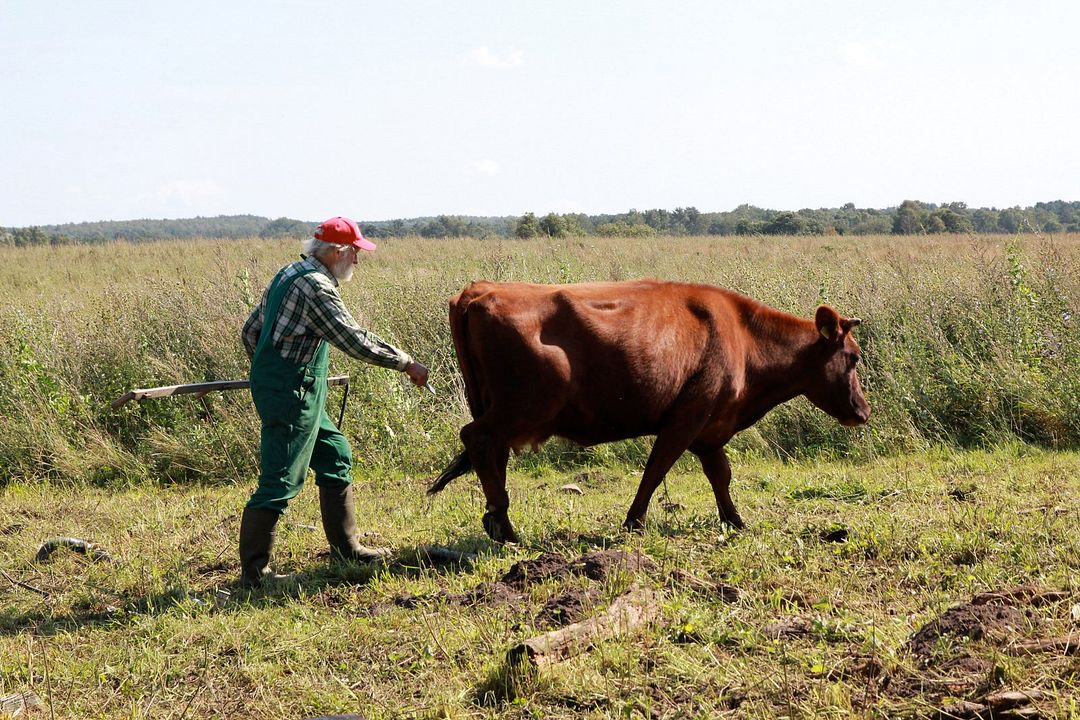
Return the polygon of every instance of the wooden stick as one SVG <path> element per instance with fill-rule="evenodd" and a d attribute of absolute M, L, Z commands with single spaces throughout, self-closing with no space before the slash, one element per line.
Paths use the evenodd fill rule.
<path fill-rule="evenodd" d="M 118 408 L 132 400 L 140 400 L 151 398 L 165 397 L 182 394 L 196 394 L 202 396 L 212 391 L 242 389 L 247 388 L 251 385 L 249 380 L 225 380 L 199 383 L 157 387 L 131 390 L 110 403 L 112 409 Z M 328 378 L 328 386 L 342 385 L 349 386 L 349 375 L 342 375 Z"/>
<path fill-rule="evenodd" d="M 34 592 L 44 596 L 48 596 L 47 592 L 30 584 L 20 581 L 12 577 L 6 572 L 0 568 L 0 573 L 5 578 L 15 585 Z"/>
<path fill-rule="evenodd" d="M 416 548 L 419 556 L 433 562 L 450 562 L 468 564 L 474 563 L 477 559 L 477 554 L 465 551 L 460 551 L 449 548 L 438 546 L 425 546 Z"/>
<path fill-rule="evenodd" d="M 31 690 L 19 693 L 0 697 L 0 712 L 6 716 L 14 717 L 18 717 L 25 711 L 34 708 L 41 707 L 40 699 Z"/>
<path fill-rule="evenodd" d="M 660 616 L 659 600 L 654 591 L 635 583 L 627 592 L 619 597 L 603 612 L 589 619 L 525 640 L 511 648 L 507 655 L 508 663 L 515 664 L 524 660 L 534 666 L 539 667 L 561 661 L 586 651 L 599 640 L 627 633 L 635 628 L 653 621 Z"/>
<path fill-rule="evenodd" d="M 1007 652 L 1012 655 L 1025 655 L 1043 652 L 1058 652 L 1068 655 L 1080 655 L 1080 633 L 1067 636 L 1043 640 L 1027 641 L 1021 642 L 1007 648 Z"/>

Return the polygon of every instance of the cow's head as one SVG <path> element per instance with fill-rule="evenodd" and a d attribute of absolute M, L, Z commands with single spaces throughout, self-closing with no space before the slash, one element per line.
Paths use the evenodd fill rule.
<path fill-rule="evenodd" d="M 850 331 L 861 322 L 858 318 L 843 318 L 833 308 L 822 304 L 816 311 L 815 323 L 819 336 L 812 350 L 806 397 L 816 406 L 836 419 L 845 426 L 853 426 L 867 423 L 870 413 L 870 407 L 865 398 L 856 371 L 856 366 L 861 356 L 860 348 Z"/>

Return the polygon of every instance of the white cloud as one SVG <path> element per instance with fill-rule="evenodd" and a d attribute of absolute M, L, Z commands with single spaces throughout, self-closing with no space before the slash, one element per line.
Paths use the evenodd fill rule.
<path fill-rule="evenodd" d="M 216 181 L 210 180 L 189 181 L 179 180 L 159 186 L 156 190 L 156 195 L 159 200 L 175 205 L 192 206 L 222 194 L 222 188 Z"/>
<path fill-rule="evenodd" d="M 469 164 L 469 170 L 474 174 L 488 177 L 498 175 L 501 171 L 501 167 L 498 161 L 490 159 L 480 159 Z"/>
<path fill-rule="evenodd" d="M 472 48 L 466 55 L 465 63 L 469 65 L 497 69 L 508 69 L 522 65 L 524 61 L 524 52 L 519 49 L 511 49 L 503 54 L 495 54 L 486 46 Z"/>
<path fill-rule="evenodd" d="M 877 68 L 880 64 L 880 60 L 875 50 L 860 42 L 850 42 L 841 47 L 838 52 L 845 63 L 857 67 L 866 69 Z"/>

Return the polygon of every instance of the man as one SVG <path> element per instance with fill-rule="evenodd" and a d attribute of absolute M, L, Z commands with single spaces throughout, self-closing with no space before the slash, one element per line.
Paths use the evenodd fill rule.
<path fill-rule="evenodd" d="M 280 269 L 242 329 L 243 343 L 251 361 L 250 390 L 262 423 L 259 483 L 242 513 L 239 541 L 242 587 L 256 587 L 268 579 L 281 578 L 268 569 L 277 523 L 289 501 L 298 494 L 310 466 L 319 490 L 322 522 L 333 556 L 362 562 L 375 561 L 389 554 L 387 549 L 365 547 L 358 542 L 351 479 L 352 456 L 347 440 L 331 421 L 324 408 L 327 391 L 328 342 L 356 359 L 404 372 L 419 387 L 427 383 L 428 369 L 404 353 L 358 325 L 344 305 L 337 286 L 351 279 L 359 251 L 374 251 L 376 246 L 364 238 L 354 220 L 338 216 L 323 222 L 312 238 L 303 242 L 303 258 Z"/>

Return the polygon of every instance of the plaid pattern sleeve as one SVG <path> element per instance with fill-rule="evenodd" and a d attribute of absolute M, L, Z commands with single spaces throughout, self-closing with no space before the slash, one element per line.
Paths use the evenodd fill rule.
<path fill-rule="evenodd" d="M 262 300 L 253 310 L 249 316 L 243 327 L 242 334 L 243 345 L 250 361 L 253 357 L 261 332 L 263 321 L 263 312 L 264 302 Z"/>
<path fill-rule="evenodd" d="M 301 278 L 305 294 L 309 294 L 307 319 L 311 330 L 330 343 L 352 357 L 379 366 L 402 371 L 411 360 L 410 356 L 367 330 L 361 328 L 346 308 L 332 280 L 322 273 L 312 273 Z"/>
<path fill-rule="evenodd" d="M 285 361 L 300 364 L 310 362 L 321 340 L 326 340 L 352 357 L 383 367 L 403 370 L 412 359 L 408 354 L 387 343 L 371 332 L 361 328 L 345 307 L 337 289 L 337 284 L 330 271 L 314 258 L 306 258 L 285 268 L 282 276 L 283 280 L 309 269 L 317 270 L 296 279 L 281 300 L 277 316 L 273 322 L 273 344 Z M 254 353 L 264 321 L 264 310 L 269 290 L 269 286 L 244 326 L 243 339 L 250 358 Z"/>

